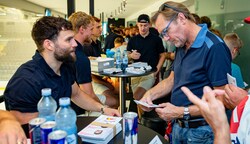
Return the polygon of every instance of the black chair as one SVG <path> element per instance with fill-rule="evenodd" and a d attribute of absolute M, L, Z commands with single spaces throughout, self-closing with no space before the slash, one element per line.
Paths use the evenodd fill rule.
<path fill-rule="evenodd" d="M 0 103 L 4 102 L 4 95 L 1 95 L 0 98 Z"/>

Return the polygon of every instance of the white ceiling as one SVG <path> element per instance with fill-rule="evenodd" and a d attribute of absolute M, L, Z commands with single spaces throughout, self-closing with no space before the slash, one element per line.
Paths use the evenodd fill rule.
<path fill-rule="evenodd" d="M 158 1 L 159 0 L 127 0 L 127 3 L 125 8 L 126 10 L 122 12 L 123 13 L 118 15 L 118 7 L 121 7 L 123 0 L 94 0 L 94 8 L 95 16 L 98 17 L 100 16 L 100 13 L 104 12 L 104 16 L 106 17 L 108 16 L 109 18 L 112 12 L 113 17 L 125 18 L 130 16 L 140 10 L 150 6 L 151 5 Z M 28 1 L 51 9 L 62 13 L 67 14 L 67 0 L 26 0 Z M 78 11 L 83 11 L 87 13 L 89 13 L 89 0 L 75 0 L 75 6 L 76 4 L 75 10 Z M 115 17 L 115 9 L 117 14 Z"/>

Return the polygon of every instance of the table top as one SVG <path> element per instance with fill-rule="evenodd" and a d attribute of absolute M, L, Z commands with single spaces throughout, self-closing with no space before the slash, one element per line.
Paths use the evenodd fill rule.
<path fill-rule="evenodd" d="M 125 72 L 111 73 L 112 74 L 106 73 L 102 72 L 104 71 L 98 72 L 94 71 L 90 72 L 95 75 L 105 76 L 114 77 L 136 77 L 148 75 L 157 71 L 154 69 L 153 71 L 153 69 L 149 71 L 145 71 L 147 72 L 141 74 L 137 74 Z"/>
<path fill-rule="evenodd" d="M 160 139 L 163 144 L 167 144 L 168 143 L 161 135 L 154 131 L 144 126 L 139 124 L 138 127 L 138 143 L 141 144 L 148 143 L 157 135 Z M 81 130 L 97 118 L 98 117 L 77 117 L 77 125 L 78 133 Z M 123 140 L 122 131 L 116 135 L 109 143 L 110 144 L 119 144 L 123 143 Z M 84 141 L 83 143 L 81 139 L 79 136 L 78 139 L 78 143 L 86 144 Z"/>

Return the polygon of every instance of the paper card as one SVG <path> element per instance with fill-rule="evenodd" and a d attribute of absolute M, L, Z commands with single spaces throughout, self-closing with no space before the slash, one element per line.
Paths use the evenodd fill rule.
<path fill-rule="evenodd" d="M 148 144 L 163 144 L 157 135 L 150 141 L 150 143 Z"/>
<path fill-rule="evenodd" d="M 228 84 L 233 84 L 231 85 L 237 86 L 236 78 L 227 73 L 227 76 Z"/>
<path fill-rule="evenodd" d="M 149 108 L 157 108 L 161 106 L 155 104 L 149 105 L 148 103 L 136 100 L 134 100 L 135 103 L 141 105 L 142 105 Z"/>

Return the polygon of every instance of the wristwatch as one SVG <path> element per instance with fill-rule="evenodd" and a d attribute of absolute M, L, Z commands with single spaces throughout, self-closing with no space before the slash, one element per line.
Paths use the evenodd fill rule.
<path fill-rule="evenodd" d="M 190 117 L 189 108 L 188 107 L 184 107 L 184 111 L 183 118 L 185 120 L 189 120 L 191 116 Z"/>
<path fill-rule="evenodd" d="M 104 114 L 104 109 L 108 106 L 104 105 L 101 107 L 101 114 Z"/>

